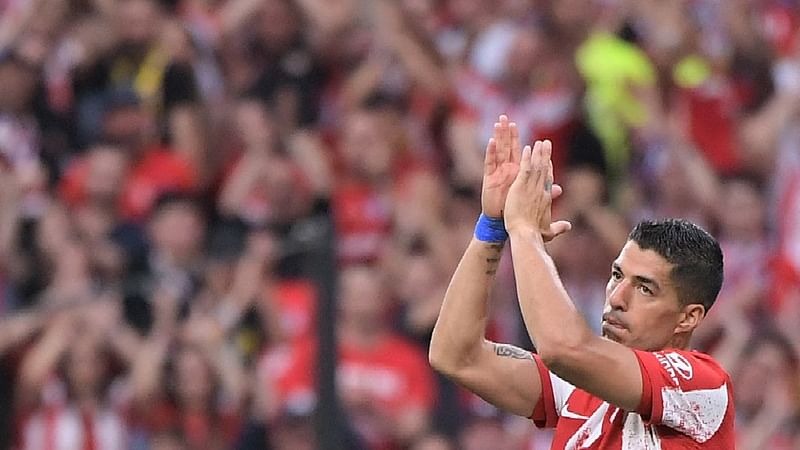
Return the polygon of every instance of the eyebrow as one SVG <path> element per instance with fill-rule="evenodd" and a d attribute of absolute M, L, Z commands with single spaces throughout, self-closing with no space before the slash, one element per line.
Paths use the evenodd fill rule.
<path fill-rule="evenodd" d="M 660 291 L 660 286 L 656 280 L 644 276 L 638 275 L 634 275 L 633 278 L 637 283 L 642 284 L 650 285 L 654 291 Z M 624 274 L 621 267 L 617 262 L 612 262 L 612 269 Z"/>

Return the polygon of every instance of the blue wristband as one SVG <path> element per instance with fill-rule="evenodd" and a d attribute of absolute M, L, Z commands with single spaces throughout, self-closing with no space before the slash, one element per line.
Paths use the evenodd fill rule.
<path fill-rule="evenodd" d="M 476 224 L 474 235 L 479 241 L 491 243 L 503 243 L 507 240 L 508 235 L 505 229 L 503 218 L 492 218 L 485 215 L 481 214 Z"/>

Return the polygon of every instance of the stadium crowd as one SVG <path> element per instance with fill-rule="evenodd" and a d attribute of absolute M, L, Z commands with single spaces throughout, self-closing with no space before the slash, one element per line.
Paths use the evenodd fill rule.
<path fill-rule="evenodd" d="M 526 419 L 505 415 L 434 374 L 426 359 L 427 347 L 449 277 L 472 233 L 478 213 L 484 148 L 500 113 L 517 122 L 524 143 L 546 137 L 554 142 L 555 179 L 566 191 L 554 206 L 554 217 L 572 220 L 573 230 L 549 245 L 568 291 L 591 325 L 598 328 L 610 265 L 630 226 L 642 218 L 683 217 L 703 225 L 719 239 L 725 254 L 725 284 L 694 345 L 718 358 L 734 379 L 739 449 L 800 449 L 800 0 L 0 0 L 0 449 L 314 449 L 318 312 L 324 298 L 336 298 L 337 386 L 348 448 L 434 450 L 537 450 L 549 448 L 550 436 Z M 509 257 L 503 259 L 492 296 L 491 339 L 531 347 L 520 318 Z"/>

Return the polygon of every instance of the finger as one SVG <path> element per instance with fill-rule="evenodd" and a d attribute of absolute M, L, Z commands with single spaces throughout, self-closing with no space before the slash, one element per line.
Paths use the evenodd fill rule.
<path fill-rule="evenodd" d="M 500 115 L 500 145 L 498 156 L 499 154 L 499 162 L 504 162 L 510 160 L 511 147 L 511 143 L 509 125 L 508 117 L 505 115 Z"/>
<path fill-rule="evenodd" d="M 569 221 L 562 220 L 550 224 L 550 232 L 553 237 L 556 237 L 569 231 L 572 229 L 572 225 Z"/>
<path fill-rule="evenodd" d="M 497 165 L 497 154 L 496 141 L 494 138 L 490 138 L 486 148 L 485 157 L 485 165 L 484 174 L 490 174 L 496 169 Z"/>
<path fill-rule="evenodd" d="M 510 151 L 510 155 L 509 159 L 513 162 L 519 163 L 521 158 L 520 143 L 519 130 L 517 125 L 514 121 L 509 124 L 511 145 Z"/>
<path fill-rule="evenodd" d="M 553 184 L 552 186 L 551 195 L 551 199 L 553 200 L 559 197 L 563 194 L 563 190 L 561 186 L 557 184 Z"/>
<path fill-rule="evenodd" d="M 526 145 L 522 152 L 520 166 L 520 170 L 517 177 L 526 182 L 530 175 L 532 168 L 532 155 L 533 151 L 530 145 Z"/>
<path fill-rule="evenodd" d="M 548 138 L 542 142 L 543 162 L 544 166 L 542 166 L 547 168 L 547 175 L 545 181 L 545 191 L 550 192 L 552 187 L 553 181 L 553 170 L 551 157 L 552 155 L 552 143 Z"/>
<path fill-rule="evenodd" d="M 536 141 L 533 146 L 531 160 L 531 172 L 533 173 L 534 179 L 531 188 L 536 190 L 533 192 L 541 192 L 544 187 L 544 181 L 545 177 L 542 173 L 542 162 L 543 158 L 542 153 L 542 141 Z"/>
<path fill-rule="evenodd" d="M 494 123 L 493 132 L 493 139 L 497 142 L 501 142 L 501 137 L 500 133 L 501 125 L 498 121 Z"/>
<path fill-rule="evenodd" d="M 542 144 L 543 145 L 542 152 L 543 150 L 543 155 L 546 160 L 549 161 L 551 160 L 552 150 L 552 143 L 549 139 L 545 139 Z"/>

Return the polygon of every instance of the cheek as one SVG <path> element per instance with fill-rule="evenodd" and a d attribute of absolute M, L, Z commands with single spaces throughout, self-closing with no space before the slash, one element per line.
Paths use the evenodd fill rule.
<path fill-rule="evenodd" d="M 653 308 L 647 315 L 645 319 L 646 323 L 646 329 L 652 333 L 654 337 L 658 337 L 661 340 L 669 338 L 674 334 L 676 325 L 674 312 L 666 311 L 660 308 Z"/>
<path fill-rule="evenodd" d="M 653 300 L 649 299 L 639 299 L 635 306 L 629 307 L 628 311 L 631 331 L 637 334 L 642 338 L 648 340 L 662 340 L 672 335 L 675 327 L 674 316 L 671 312 L 666 311 L 657 304 L 647 304 Z"/>

